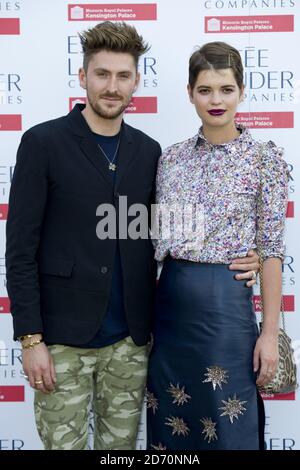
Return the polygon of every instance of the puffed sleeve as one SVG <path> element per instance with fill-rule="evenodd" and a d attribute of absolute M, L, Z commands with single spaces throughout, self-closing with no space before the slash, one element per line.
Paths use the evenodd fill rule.
<path fill-rule="evenodd" d="M 274 257 L 284 258 L 285 249 L 284 240 L 284 234 L 285 222 L 288 198 L 288 168 L 286 163 L 283 158 L 283 149 L 277 147 L 272 141 L 262 145 L 260 159 L 260 174 L 261 188 L 260 195 L 257 206 L 257 245 L 260 253 L 263 259 Z"/>

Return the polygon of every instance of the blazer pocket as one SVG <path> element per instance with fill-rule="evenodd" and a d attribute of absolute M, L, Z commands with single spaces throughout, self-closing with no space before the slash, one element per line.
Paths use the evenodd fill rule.
<path fill-rule="evenodd" d="M 73 269 L 75 262 L 71 260 L 52 258 L 44 258 L 39 261 L 39 272 L 42 274 L 64 277 L 66 278 L 71 277 Z"/>

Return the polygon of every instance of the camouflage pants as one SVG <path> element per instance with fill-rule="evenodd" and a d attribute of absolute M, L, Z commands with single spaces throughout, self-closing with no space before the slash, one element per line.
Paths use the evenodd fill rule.
<path fill-rule="evenodd" d="M 97 349 L 85 349 L 59 345 L 49 346 L 49 350 L 53 357 L 57 377 L 56 390 L 48 395 L 38 391 L 35 394 L 35 412 L 37 428 L 40 436 L 46 449 L 77 450 L 86 449 L 88 440 L 89 410 L 91 404 L 94 414 L 94 449 L 111 450 L 134 450 L 135 446 L 146 381 L 149 345 L 136 346 L 130 336 L 110 346 Z"/>

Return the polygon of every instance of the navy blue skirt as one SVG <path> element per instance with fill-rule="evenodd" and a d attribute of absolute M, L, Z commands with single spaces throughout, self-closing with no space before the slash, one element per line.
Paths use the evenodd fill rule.
<path fill-rule="evenodd" d="M 154 343 L 150 358 L 147 391 L 147 433 L 148 449 L 187 450 L 258 450 L 263 448 L 264 407 L 256 386 L 256 375 L 253 371 L 253 353 L 258 334 L 258 330 L 252 303 L 252 289 L 245 287 L 245 283 L 234 279 L 234 272 L 230 271 L 227 265 L 215 264 L 203 264 L 166 258 L 158 285 L 154 333 Z"/>

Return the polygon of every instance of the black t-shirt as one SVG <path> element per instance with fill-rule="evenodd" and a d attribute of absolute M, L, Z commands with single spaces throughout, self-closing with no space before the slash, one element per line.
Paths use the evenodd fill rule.
<path fill-rule="evenodd" d="M 92 340 L 85 344 L 81 345 L 81 347 L 88 348 L 96 348 L 108 346 L 117 342 L 129 335 L 124 303 L 123 280 L 120 253 L 119 244 L 118 242 L 114 261 L 111 292 L 107 310 L 101 327 Z M 105 136 L 94 134 L 95 138 L 107 156 L 108 160 L 105 157 L 99 149 L 99 157 L 107 160 L 107 164 L 109 167 L 109 161 L 117 165 L 116 171 L 110 171 L 113 182 L 115 185 L 116 174 L 118 170 L 118 161 L 119 157 L 118 153 L 116 154 L 120 137 L 120 133 L 115 136 Z"/>

